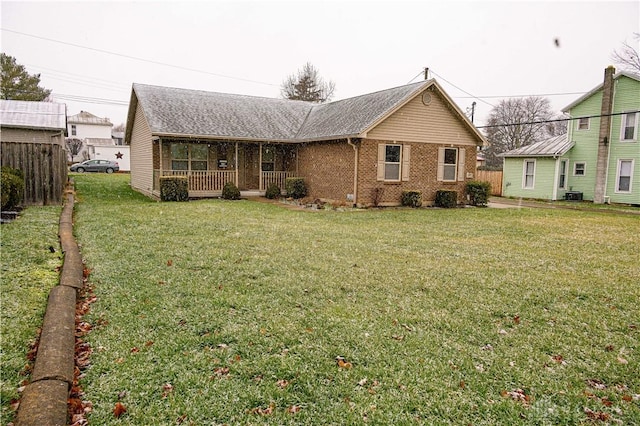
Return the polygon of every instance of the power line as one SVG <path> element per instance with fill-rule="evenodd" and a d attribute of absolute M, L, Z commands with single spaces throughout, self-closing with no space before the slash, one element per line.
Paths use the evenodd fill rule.
<path fill-rule="evenodd" d="M 248 79 L 230 76 L 192 68 L 162 62 L 133 56 L 110 51 L 102 49 L 94 48 L 73 43 L 53 39 L 4 28 L 0 28 L 0 30 L 38 39 L 70 46 L 106 54 L 126 58 L 132 60 L 154 64 L 183 70 L 225 78 L 270 86 L 279 87 L 279 85 Z"/>
<path fill-rule="evenodd" d="M 446 82 L 457 89 L 468 95 L 472 98 L 476 99 L 490 106 L 495 108 L 495 105 L 492 104 L 468 92 L 462 89 L 446 79 L 434 71 L 430 67 L 429 71 L 431 72 L 442 80 Z"/>
<path fill-rule="evenodd" d="M 500 95 L 478 96 L 479 97 L 473 96 L 457 96 L 457 98 L 511 98 L 534 97 L 554 96 L 577 95 L 582 95 L 587 92 L 566 92 L 564 93 L 555 93 L 539 94 L 517 95 Z"/>
<path fill-rule="evenodd" d="M 494 125 L 476 126 L 477 129 L 484 128 L 509 127 L 523 125 L 542 124 L 558 122 L 572 121 L 587 118 L 598 118 L 602 117 L 624 115 L 632 113 L 636 113 L 640 112 L 640 109 L 635 111 L 628 111 L 616 113 L 606 114 L 591 115 L 587 116 L 571 117 L 558 119 L 545 120 L 526 122 L 510 123 L 498 124 Z"/>

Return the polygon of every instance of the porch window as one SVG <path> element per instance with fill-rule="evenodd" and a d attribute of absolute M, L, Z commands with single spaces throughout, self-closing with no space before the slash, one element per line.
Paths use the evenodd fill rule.
<path fill-rule="evenodd" d="M 275 147 L 271 146 L 263 146 L 262 151 L 262 160 L 261 171 L 275 171 Z"/>
<path fill-rule="evenodd" d="M 200 171 L 208 169 L 208 145 L 190 144 L 184 144 L 178 143 L 176 144 L 171 144 L 171 166 L 172 170 L 193 170 Z"/>
<path fill-rule="evenodd" d="M 618 160 L 618 166 L 616 184 L 616 192 L 626 193 L 631 192 L 631 178 L 633 174 L 633 168 L 634 164 L 633 160 Z"/>
<path fill-rule="evenodd" d="M 638 113 L 633 112 L 627 113 L 622 116 L 621 136 L 621 140 L 626 141 L 632 141 L 637 139 L 638 117 Z"/>
<path fill-rule="evenodd" d="M 535 180 L 535 160 L 524 160 L 523 171 L 523 189 L 533 189 Z"/>

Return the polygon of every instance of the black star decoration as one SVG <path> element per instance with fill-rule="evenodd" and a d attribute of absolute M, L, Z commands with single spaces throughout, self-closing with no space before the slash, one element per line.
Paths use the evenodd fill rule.
<path fill-rule="evenodd" d="M 123 158 L 123 154 L 119 152 L 115 154 L 115 155 L 117 159 L 121 159 Z"/>

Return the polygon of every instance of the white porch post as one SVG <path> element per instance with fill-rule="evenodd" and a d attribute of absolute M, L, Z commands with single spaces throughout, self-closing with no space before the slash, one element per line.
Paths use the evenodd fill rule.
<path fill-rule="evenodd" d="M 239 150 L 238 143 L 236 140 L 235 147 L 235 184 L 237 188 L 239 184 L 239 165 L 238 156 Z"/>
<path fill-rule="evenodd" d="M 259 143 L 259 190 L 262 191 L 263 191 L 263 187 L 262 170 L 262 143 Z"/>

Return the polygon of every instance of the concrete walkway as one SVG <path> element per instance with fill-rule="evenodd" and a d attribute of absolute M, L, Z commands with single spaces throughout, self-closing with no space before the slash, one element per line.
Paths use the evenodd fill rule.
<path fill-rule="evenodd" d="M 18 411 L 14 424 L 18 426 L 67 425 L 67 420 L 69 392 L 73 382 L 75 363 L 75 318 L 77 290 L 83 286 L 83 265 L 78 246 L 73 236 L 73 221 L 74 195 L 72 190 L 68 190 L 59 223 L 59 238 L 64 259 L 59 284 L 51 290 L 43 322 L 35 363 L 31 377 L 31 381 L 25 388 L 22 394 Z"/>
<path fill-rule="evenodd" d="M 516 199 L 497 197 L 490 197 L 488 207 L 495 208 L 535 208 L 558 209 L 573 210 L 598 213 L 604 213 L 630 215 L 640 215 L 640 207 L 625 207 L 615 208 L 615 206 L 607 206 L 599 207 L 591 203 L 585 205 L 584 202 L 575 202 L 575 204 L 560 203 L 552 201 L 543 201 Z"/>

